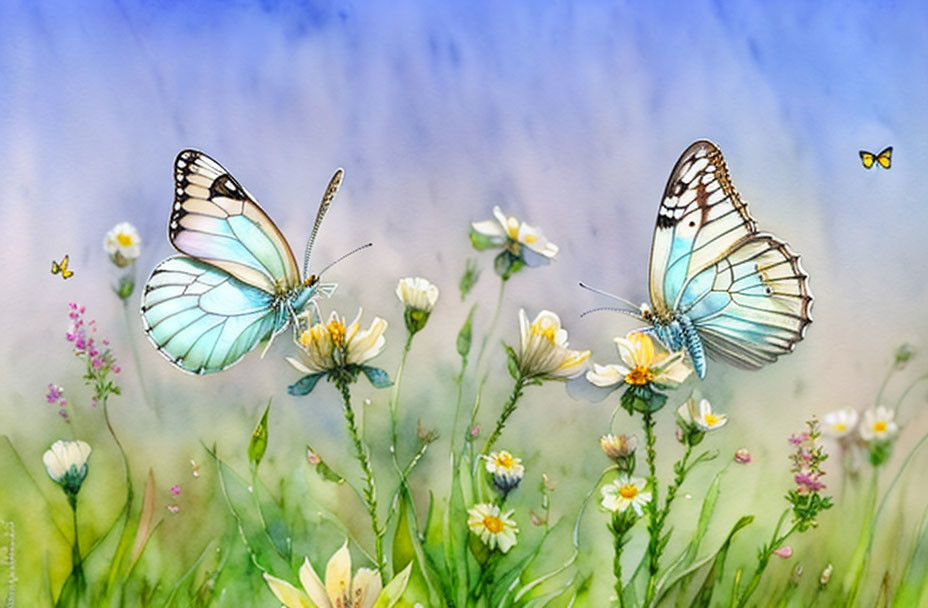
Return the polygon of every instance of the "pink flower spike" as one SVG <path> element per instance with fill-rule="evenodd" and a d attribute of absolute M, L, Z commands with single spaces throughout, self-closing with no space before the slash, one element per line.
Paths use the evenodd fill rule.
<path fill-rule="evenodd" d="M 805 473 L 797 473 L 794 478 L 795 483 L 799 486 L 798 491 L 800 493 L 816 493 L 826 488 L 825 484 L 819 481 L 817 475 L 812 475 Z"/>
<path fill-rule="evenodd" d="M 773 554 L 784 559 L 786 559 L 792 556 L 793 552 L 792 548 L 788 545 L 784 545 L 784 546 L 774 551 Z"/>
<path fill-rule="evenodd" d="M 741 448 L 735 452 L 734 457 L 734 461 L 739 464 L 747 464 L 751 462 L 752 458 L 750 453 L 746 448 Z"/>
<path fill-rule="evenodd" d="M 176 497 L 181 493 L 181 489 L 179 485 L 175 484 L 170 489 L 171 494 Z"/>

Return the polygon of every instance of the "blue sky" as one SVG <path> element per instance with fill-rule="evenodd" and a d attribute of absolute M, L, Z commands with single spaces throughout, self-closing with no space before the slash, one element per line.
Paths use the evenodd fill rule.
<path fill-rule="evenodd" d="M 761 226 L 792 243 L 812 277 L 815 322 L 797 352 L 758 375 L 715 366 L 703 388 L 711 397 L 761 410 L 786 407 L 784 430 L 805 414 L 853 402 L 876 387 L 893 347 L 903 340 L 925 344 L 928 273 L 922 167 L 928 160 L 926 11 L 915 3 L 693 3 L 527 2 L 392 3 L 103 3 L 5 2 L 0 9 L 0 246 L 7 263 L 1 330 L 7 378 L 23 398 L 39 394 L 56 370 L 41 369 L 24 351 L 58 340 L 65 301 L 81 299 L 110 327 L 121 323 L 119 308 L 106 289 L 109 269 L 100 243 L 108 228 L 125 219 L 139 226 L 144 242 L 139 279 L 172 250 L 164 234 L 171 200 L 171 162 L 180 148 L 198 147 L 221 161 L 258 199 L 300 251 L 327 179 L 338 165 L 347 171 L 342 191 L 318 241 L 315 260 L 321 264 L 369 240 L 375 248 L 337 266 L 331 277 L 343 285 L 334 304 L 347 311 L 360 305 L 402 327 L 391 291 L 397 277 L 422 273 L 437 282 L 447 296 L 435 323 L 451 336 L 466 312 L 453 293 L 467 254 L 467 222 L 488 218 L 494 204 L 541 227 L 563 251 L 555 265 L 519 276 L 509 295 L 510 342 L 518 307 L 557 310 L 571 327 L 574 344 L 591 346 L 600 360 L 614 356 L 609 338 L 632 328 L 624 317 L 578 317 L 579 312 L 603 303 L 575 286 L 580 279 L 639 301 L 646 297 L 647 255 L 659 198 L 672 164 L 690 141 L 707 137 L 722 146 L 736 184 Z M 290 378 L 284 366 L 254 359 L 216 379 L 181 378 L 143 342 L 143 364 L 152 377 L 191 392 L 236 386 L 260 371 L 262 380 L 244 390 L 256 402 Z M 856 151 L 895 145 L 893 169 L 864 171 Z M 49 260 L 70 252 L 76 278 L 66 283 L 48 274 Z M 426 343 L 446 365 L 454 362 L 444 335 Z M 489 310 L 495 288 L 488 269 L 477 291 Z M 783 407 L 782 387 L 797 398 Z M 277 344 L 272 352 L 278 363 L 286 348 Z"/>

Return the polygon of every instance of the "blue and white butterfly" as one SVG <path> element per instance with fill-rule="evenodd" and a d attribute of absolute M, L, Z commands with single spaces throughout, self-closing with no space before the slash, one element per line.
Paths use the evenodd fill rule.
<path fill-rule="evenodd" d="M 679 158 L 667 182 L 658 214 L 649 262 L 649 286 L 651 306 L 643 305 L 634 311 L 622 310 L 651 325 L 646 329 L 673 351 L 685 349 L 699 377 L 704 379 L 707 365 L 706 355 L 744 369 L 757 369 L 792 351 L 812 320 L 810 313 L 813 299 L 808 287 L 808 276 L 787 244 L 770 234 L 757 231 L 756 223 L 733 186 L 721 151 L 713 143 L 703 140 L 691 144 Z"/>
<path fill-rule="evenodd" d="M 144 289 L 141 310 L 145 332 L 158 350 L 179 369 L 198 374 L 222 371 L 240 360 L 260 342 L 274 337 L 310 305 L 317 295 L 331 295 L 336 285 L 320 283 L 316 274 L 302 279 L 294 254 L 281 232 L 249 193 L 216 161 L 200 151 L 184 150 L 178 154 L 174 164 L 175 200 L 168 226 L 168 237 L 174 247 L 183 254 L 166 259 L 155 267 Z M 302 275 L 307 273 L 311 249 L 324 216 L 335 197 L 344 173 L 338 168 L 326 189 L 306 248 Z"/>

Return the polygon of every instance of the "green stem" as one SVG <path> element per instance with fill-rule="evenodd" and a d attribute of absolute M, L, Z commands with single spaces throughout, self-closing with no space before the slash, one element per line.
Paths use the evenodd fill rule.
<path fill-rule="evenodd" d="M 398 406 L 400 387 L 408 354 L 410 350 L 414 334 L 409 333 L 403 350 L 400 363 L 396 373 L 392 392 L 390 405 L 391 425 L 391 445 L 390 450 L 395 470 L 401 479 L 401 483 L 405 485 L 405 480 L 398 459 L 397 447 L 398 439 L 397 423 L 398 421 Z"/>
<path fill-rule="evenodd" d="M 614 543 L 613 572 L 615 579 L 614 589 L 617 597 L 619 607 L 624 608 L 625 604 L 624 591 L 622 580 L 622 576 L 621 557 L 626 540 L 626 534 L 620 532 L 616 524 L 616 519 L 620 515 L 617 513 L 613 513 L 613 521 L 610 529 L 613 535 Z"/>
<path fill-rule="evenodd" d="M 746 605 L 747 601 L 757 587 L 773 553 L 780 548 L 791 535 L 799 527 L 799 522 L 794 522 L 787 532 L 779 537 L 779 532 L 786 518 L 790 512 L 790 509 L 786 509 L 780 517 L 772 535 L 770 543 L 761 549 L 758 559 L 758 564 L 744 592 L 738 600 L 737 607 L 741 608 Z"/>
<path fill-rule="evenodd" d="M 383 542 L 384 529 L 380 527 L 377 510 L 377 495 L 374 475 L 369 456 L 362 440 L 351 403 L 349 380 L 336 375 L 334 381 L 340 392 L 343 400 L 345 421 L 354 446 L 355 456 L 362 469 L 365 486 L 363 492 L 365 505 L 370 516 L 372 529 L 375 539 L 375 553 L 382 584 L 386 585 L 386 562 L 384 557 Z"/>
<path fill-rule="evenodd" d="M 878 522 L 890 496 L 917 452 L 928 440 L 928 434 L 925 434 L 913 447 L 889 484 L 882 494 L 882 498 L 876 507 L 877 469 L 874 467 L 874 475 L 870 491 L 862 536 L 852 562 L 856 571 L 849 595 L 848 606 L 854 605 L 857 599 L 861 582 L 866 571 Z"/>
<path fill-rule="evenodd" d="M 493 446 L 499 438 L 508 419 L 516 410 L 517 404 L 523 393 L 525 385 L 528 380 L 525 376 L 519 375 L 515 382 L 512 392 L 505 406 L 498 419 L 493 432 L 487 440 L 481 452 L 482 455 L 487 455 Z"/>
<path fill-rule="evenodd" d="M 82 586 L 83 578 L 82 559 L 79 544 L 79 538 L 77 512 L 77 496 L 69 494 L 68 500 L 72 510 L 72 517 L 74 533 L 72 548 L 72 569 L 77 573 L 79 586 Z"/>
<path fill-rule="evenodd" d="M 649 605 L 653 599 L 656 591 L 657 574 L 660 566 L 660 538 L 663 521 L 657 506 L 659 501 L 658 488 L 658 481 L 656 471 L 656 452 L 655 448 L 656 438 L 654 431 L 655 423 L 652 412 L 645 412 L 643 416 L 643 422 L 646 439 L 646 453 L 648 468 L 647 485 L 651 488 L 652 496 L 646 507 L 648 516 L 648 530 L 649 534 L 648 553 L 649 558 L 648 567 L 649 573 L 646 594 L 645 605 Z"/>
<path fill-rule="evenodd" d="M 901 405 L 910 392 L 914 389 L 916 385 L 925 380 L 928 379 L 928 372 L 918 377 L 910 383 L 907 387 L 903 392 L 897 402 L 894 408 L 894 414 L 898 414 L 898 411 Z"/>
<path fill-rule="evenodd" d="M 893 374 L 896 370 L 896 366 L 892 365 L 889 370 L 887 374 L 883 380 L 878 390 L 875 401 L 875 406 L 880 406 L 884 392 Z"/>
<path fill-rule="evenodd" d="M 112 560 L 107 582 L 106 591 L 107 598 L 116 582 L 123 557 L 129 546 L 128 524 L 131 513 L 134 496 L 134 491 L 131 478 L 131 472 L 128 458 L 124 448 L 115 431 L 110 418 L 108 408 L 108 395 L 103 392 L 102 403 L 103 414 L 106 426 L 120 453 L 123 463 L 126 486 L 126 500 L 120 540 Z"/>
<path fill-rule="evenodd" d="M 872 477 L 865 498 L 863 517 L 860 527 L 861 532 L 846 571 L 843 585 L 848 606 L 852 606 L 858 590 L 860 582 L 866 569 L 867 556 L 869 551 L 871 527 L 875 517 L 876 499 L 879 475 L 879 468 L 874 467 Z"/>
<path fill-rule="evenodd" d="M 487 333 L 484 337 L 478 355 L 475 366 L 475 378 L 478 382 L 474 405 L 472 409 L 471 421 L 470 425 L 472 429 L 475 424 L 480 405 L 482 392 L 487 380 L 488 373 L 484 372 L 483 368 L 484 358 L 490 338 L 494 334 L 500 315 L 507 280 L 501 280 L 496 305 L 491 322 Z"/>
<path fill-rule="evenodd" d="M 127 299 L 122 300 L 123 305 L 124 319 L 126 326 L 128 340 L 134 364 L 145 404 L 150 410 L 154 411 L 160 421 L 161 415 L 161 411 L 157 406 L 157 402 L 151 399 L 149 391 L 144 375 L 136 337 L 136 333 L 133 329 L 131 322 L 131 318 Z"/>

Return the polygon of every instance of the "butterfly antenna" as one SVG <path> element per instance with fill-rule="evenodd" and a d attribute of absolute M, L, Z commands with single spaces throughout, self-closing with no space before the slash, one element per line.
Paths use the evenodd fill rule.
<path fill-rule="evenodd" d="M 639 320 L 643 320 L 640 313 L 634 312 L 624 308 L 612 307 L 599 307 L 597 308 L 591 309 L 581 313 L 580 318 L 584 317 L 589 314 L 602 311 L 607 311 L 618 312 Z"/>
<path fill-rule="evenodd" d="M 304 258 L 303 275 L 306 276 L 308 272 L 311 251 L 319 229 L 325 215 L 335 198 L 343 178 L 344 174 L 343 169 L 338 168 L 330 180 L 323 197 L 309 238 L 306 246 Z"/>
<path fill-rule="evenodd" d="M 369 242 L 365 244 L 356 248 L 341 256 L 329 264 L 321 271 L 318 274 L 319 278 L 323 275 L 331 268 L 336 264 L 353 255 L 365 249 L 373 246 L 373 243 Z"/>
<path fill-rule="evenodd" d="M 592 292 L 618 301 L 628 306 L 637 314 L 640 309 L 637 305 L 626 299 L 608 292 L 592 287 L 582 282 L 579 282 L 579 286 Z M 593 309 L 596 310 L 603 310 L 601 309 Z M 620 310 L 619 308 L 614 310 Z"/>

